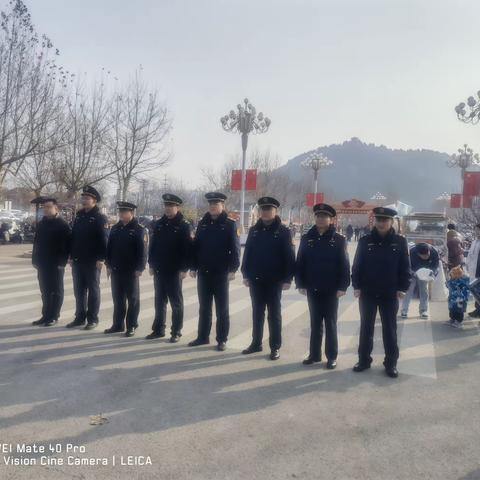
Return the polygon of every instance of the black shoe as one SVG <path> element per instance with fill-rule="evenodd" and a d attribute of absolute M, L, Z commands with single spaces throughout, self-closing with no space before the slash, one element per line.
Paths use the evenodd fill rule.
<path fill-rule="evenodd" d="M 203 345 L 206 345 L 210 343 L 209 339 L 203 340 L 198 338 L 188 343 L 188 346 L 191 347 Z"/>
<path fill-rule="evenodd" d="M 398 375 L 398 371 L 396 367 L 385 367 L 385 371 L 387 376 L 391 378 L 397 378 L 399 374 Z"/>
<path fill-rule="evenodd" d="M 218 342 L 217 347 L 216 347 L 218 351 L 225 351 L 226 349 L 226 342 L 221 341 L 223 342 Z"/>
<path fill-rule="evenodd" d="M 328 360 L 326 366 L 326 368 L 332 370 L 336 368 L 337 364 L 336 360 Z"/>
<path fill-rule="evenodd" d="M 153 332 L 151 333 L 144 338 L 149 339 L 155 339 L 162 338 L 166 335 L 163 333 L 164 334 Z"/>
<path fill-rule="evenodd" d="M 248 355 L 249 354 L 260 352 L 264 349 L 262 347 L 261 345 L 259 346 L 252 344 L 251 345 L 242 351 L 242 354 Z"/>
<path fill-rule="evenodd" d="M 124 332 L 124 329 L 122 328 L 118 328 L 113 326 L 109 328 L 104 330 L 104 334 L 107 334 L 120 333 Z"/>
<path fill-rule="evenodd" d="M 57 319 L 52 319 L 45 321 L 42 326 L 49 327 L 56 325 L 58 322 L 58 320 Z"/>
<path fill-rule="evenodd" d="M 73 328 L 80 327 L 85 325 L 85 321 L 74 320 L 66 325 L 66 328 Z"/>
<path fill-rule="evenodd" d="M 95 329 L 98 325 L 98 322 L 88 322 L 86 326 L 83 328 L 86 330 L 91 330 Z"/>
<path fill-rule="evenodd" d="M 468 313 L 468 316 L 471 318 L 480 318 L 480 311 L 479 311 L 477 309 L 473 310 L 474 311 Z"/>
<path fill-rule="evenodd" d="M 40 326 L 45 324 L 46 323 L 46 319 L 44 319 L 43 317 L 37 320 L 32 322 L 32 325 L 35 326 Z"/>
<path fill-rule="evenodd" d="M 353 371 L 356 372 L 362 372 L 370 368 L 370 365 L 368 364 L 363 364 L 359 362 L 360 363 L 355 364 L 354 368 L 353 366 Z"/>
<path fill-rule="evenodd" d="M 136 327 L 129 327 L 126 332 L 125 335 L 125 337 L 133 337 L 135 334 Z"/>
<path fill-rule="evenodd" d="M 273 349 L 272 351 L 271 349 L 270 360 L 278 360 L 280 358 L 280 354 L 278 349 Z"/>
<path fill-rule="evenodd" d="M 170 343 L 178 343 L 180 339 L 181 335 L 182 334 L 173 334 L 170 338 Z"/>
<path fill-rule="evenodd" d="M 303 360 L 302 364 L 305 365 L 309 365 L 320 362 L 322 360 L 320 359 L 314 359 L 314 358 L 310 356 Z"/>

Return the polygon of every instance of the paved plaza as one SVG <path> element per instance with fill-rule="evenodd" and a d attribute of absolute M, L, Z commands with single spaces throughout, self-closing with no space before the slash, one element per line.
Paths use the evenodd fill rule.
<path fill-rule="evenodd" d="M 463 331 L 443 325 L 448 313 L 446 302 L 431 303 L 431 320 L 420 320 L 417 301 L 412 303 L 408 320 L 399 320 L 398 331 L 400 347 L 399 378 L 395 380 L 383 375 L 381 329 L 377 323 L 373 369 L 362 373 L 354 373 L 359 326 L 358 304 L 351 289 L 340 303 L 338 368 L 331 372 L 322 365 L 306 366 L 300 364 L 308 349 L 309 321 L 306 299 L 292 288 L 283 295 L 283 344 L 280 361 L 270 362 L 267 338 L 263 353 L 247 356 L 240 354 L 251 340 L 251 311 L 249 295 L 238 274 L 230 289 L 231 332 L 226 352 L 217 352 L 212 345 L 188 349 L 187 342 L 195 338 L 198 309 L 195 280 L 184 281 L 185 323 L 181 343 L 171 344 L 165 339 L 145 341 L 153 319 L 153 281 L 146 271 L 142 277 L 140 326 L 134 338 L 102 334 L 111 325 L 112 301 L 106 274 L 102 273 L 102 304 L 99 327 L 93 331 L 65 329 L 65 324 L 73 319 L 74 305 L 70 268 L 65 273 L 65 300 L 59 325 L 51 328 L 30 326 L 39 317 L 40 301 L 35 270 L 22 254 L 29 246 L 0 246 L 0 444 L 13 446 L 13 453 L 2 451 L 2 457 L 36 459 L 36 465 L 0 465 L 0 479 L 210 479 L 363 479 L 367 480 L 422 479 L 480 479 L 480 340 L 478 323 L 467 319 Z M 63 459 L 63 464 L 41 465 L 41 453 L 29 454 L 16 451 L 20 445 L 59 446 L 59 454 L 49 452 L 50 460 Z M 99 466 L 67 464 L 81 461 L 100 462 Z"/>

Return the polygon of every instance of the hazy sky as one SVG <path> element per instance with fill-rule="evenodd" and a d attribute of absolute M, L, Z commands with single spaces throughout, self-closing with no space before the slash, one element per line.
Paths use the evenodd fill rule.
<path fill-rule="evenodd" d="M 428 148 L 452 153 L 465 142 L 480 152 L 480 128 L 459 123 L 453 110 L 455 105 L 480 89 L 479 35 L 474 23 L 480 16 L 480 0 L 120 0 L 25 0 L 40 32 L 48 34 L 60 50 L 62 63 L 73 72 L 86 72 L 93 77 L 105 67 L 124 79 L 141 63 L 148 81 L 160 89 L 174 116 L 172 146 L 175 158 L 167 173 L 186 179 L 191 185 L 198 183 L 200 165 L 218 165 L 240 149 L 240 138 L 222 130 L 218 119 L 246 97 L 273 120 L 270 132 L 252 139 L 251 147 L 268 148 L 285 162 L 293 156 L 321 145 L 340 142 L 355 136 L 365 141 L 397 148 Z"/>

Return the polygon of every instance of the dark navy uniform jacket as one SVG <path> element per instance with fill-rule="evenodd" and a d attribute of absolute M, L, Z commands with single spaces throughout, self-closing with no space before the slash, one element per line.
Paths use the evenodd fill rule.
<path fill-rule="evenodd" d="M 108 240 L 106 259 L 106 266 L 114 272 L 127 273 L 132 273 L 135 271 L 143 271 L 146 265 L 147 237 L 146 230 L 138 222 L 135 218 L 125 225 L 120 221 L 112 227 Z"/>
<path fill-rule="evenodd" d="M 208 212 L 207 212 L 198 224 L 192 247 L 191 266 L 191 270 L 197 270 L 202 273 L 225 273 L 237 271 L 240 264 L 240 244 L 235 221 L 227 217 L 226 212 L 222 212 L 214 221 Z"/>
<path fill-rule="evenodd" d="M 191 227 L 188 221 L 186 221 L 182 213 L 178 212 L 176 216 L 170 219 L 165 215 L 161 218 L 153 223 L 151 236 L 149 246 L 149 257 L 148 259 L 149 267 L 161 273 L 170 274 L 181 271 L 186 272 L 189 267 L 189 263 L 191 248 Z"/>
<path fill-rule="evenodd" d="M 43 217 L 38 224 L 36 229 L 33 246 L 32 255 L 32 264 L 40 266 L 60 266 L 64 267 L 67 262 L 70 250 L 71 232 L 69 225 L 58 215 L 52 218 Z"/>
<path fill-rule="evenodd" d="M 105 260 L 107 240 L 108 236 L 108 221 L 105 215 L 101 214 L 96 206 L 88 212 L 82 209 L 77 212 L 72 229 L 72 237 L 70 257 L 74 262 L 87 263 L 92 263 Z"/>
<path fill-rule="evenodd" d="M 403 236 L 396 234 L 392 228 L 385 237 L 381 237 L 375 227 L 371 233 L 363 237 L 359 241 L 352 269 L 352 282 L 354 289 L 370 294 L 388 296 L 395 296 L 397 291 L 407 292 L 410 282 L 410 264 L 407 240 Z"/>
<path fill-rule="evenodd" d="M 260 219 L 249 231 L 245 247 L 241 270 L 244 278 L 248 279 L 250 282 L 261 281 L 291 283 L 295 269 L 295 254 L 290 232 L 289 228 L 282 224 L 280 218 L 277 216 L 270 226 L 265 224 Z"/>
<path fill-rule="evenodd" d="M 298 252 L 296 266 L 296 286 L 300 289 L 309 289 L 324 293 L 331 293 L 339 291 L 346 291 L 350 283 L 350 265 L 347 250 L 347 243 L 345 237 L 337 233 L 335 227 L 331 226 L 325 233 L 320 234 L 316 226 L 314 226 L 302 237 Z"/>

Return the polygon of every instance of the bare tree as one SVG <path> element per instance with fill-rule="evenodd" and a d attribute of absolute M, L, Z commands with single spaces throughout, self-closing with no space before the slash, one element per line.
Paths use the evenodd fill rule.
<path fill-rule="evenodd" d="M 166 141 L 171 129 L 171 123 L 166 106 L 160 102 L 157 90 L 149 91 L 141 76 L 141 69 L 139 69 L 123 91 L 115 94 L 110 115 L 111 128 L 107 145 L 108 157 L 113 169 L 116 173 L 121 199 L 125 199 L 128 191 L 133 181 L 148 172 L 160 168 L 169 162 L 171 155 L 167 148 Z"/>
<path fill-rule="evenodd" d="M 81 83 L 77 83 L 68 101 L 65 116 L 66 129 L 64 137 L 63 147 L 59 151 L 56 175 L 58 184 L 64 187 L 69 199 L 73 199 L 85 184 L 94 184 L 113 175 L 116 171 L 108 161 L 106 147 L 108 133 L 111 126 L 110 114 L 111 104 L 107 95 L 105 84 L 102 80 L 100 83 L 96 82 L 90 90 L 85 89 Z"/>
<path fill-rule="evenodd" d="M 57 65 L 54 58 L 59 53 L 45 34 L 40 37 L 36 32 L 27 8 L 21 0 L 10 0 L 8 12 L 2 11 L 0 25 L 0 183 L 4 180 L 7 173 L 15 173 L 21 163 L 28 157 L 49 151 L 57 146 L 49 137 L 57 134 L 52 127 L 61 112 L 62 95 L 58 91 L 58 87 L 64 87 L 70 79 L 70 74 Z"/>

